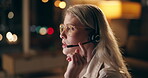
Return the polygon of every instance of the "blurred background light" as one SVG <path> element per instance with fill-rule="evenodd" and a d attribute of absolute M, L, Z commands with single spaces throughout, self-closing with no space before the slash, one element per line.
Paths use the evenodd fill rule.
<path fill-rule="evenodd" d="M 121 17 L 122 9 L 121 8 L 122 6 L 120 1 L 100 1 L 98 4 L 98 5 L 104 13 L 108 19 L 113 19 L 120 18 Z"/>
<path fill-rule="evenodd" d="M 50 36 L 51 35 L 54 33 L 54 29 L 51 27 L 50 26 L 47 30 L 47 32 Z"/>
<path fill-rule="evenodd" d="M 100 0 L 102 1 L 93 0 L 89 1 L 91 0 L 71 0 L 71 3 L 76 4 L 92 4 L 96 5 L 103 11 L 107 18 L 108 19 L 139 19 L 141 16 L 142 8 L 141 3 L 132 1 L 128 1 L 114 0 Z"/>
<path fill-rule="evenodd" d="M 54 2 L 54 6 L 59 7 L 59 3 L 62 1 L 57 0 Z"/>
<path fill-rule="evenodd" d="M 122 18 L 129 19 L 139 19 L 141 15 L 141 9 L 142 7 L 140 3 L 136 2 L 133 2 L 125 1 L 123 2 L 122 3 Z"/>
<path fill-rule="evenodd" d="M 31 32 L 35 32 L 36 31 L 36 27 L 37 26 L 34 25 L 30 26 L 30 30 Z"/>
<path fill-rule="evenodd" d="M 37 33 L 39 33 L 41 26 L 37 26 L 35 30 L 36 30 Z"/>
<path fill-rule="evenodd" d="M 9 39 L 13 39 L 11 38 L 13 37 L 11 32 L 7 32 L 6 35 L 6 37 L 9 41 Z"/>
<path fill-rule="evenodd" d="M 0 42 L 3 38 L 2 34 L 1 33 L 0 36 Z"/>
<path fill-rule="evenodd" d="M 14 14 L 11 10 L 8 14 L 8 18 L 11 19 L 14 17 Z"/>
<path fill-rule="evenodd" d="M 19 39 L 18 38 L 16 34 L 13 34 L 13 42 L 15 42 Z"/>
<path fill-rule="evenodd" d="M 62 10 L 63 9 L 66 7 L 66 2 L 65 1 L 61 1 L 59 4 L 59 6 Z"/>
<path fill-rule="evenodd" d="M 46 3 L 50 0 L 42 0 L 43 3 Z"/>
<path fill-rule="evenodd" d="M 46 35 L 47 33 L 47 28 L 45 27 L 41 27 L 39 31 L 40 34 L 42 35 Z"/>
<path fill-rule="evenodd" d="M 10 33 L 12 32 L 7 32 L 6 35 L 7 40 L 10 42 L 16 42 L 18 39 L 17 35 L 15 34 Z"/>

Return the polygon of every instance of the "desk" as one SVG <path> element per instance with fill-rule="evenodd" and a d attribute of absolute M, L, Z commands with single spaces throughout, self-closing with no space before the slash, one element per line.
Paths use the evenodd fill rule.
<path fill-rule="evenodd" d="M 50 71 L 48 70 L 53 69 L 59 67 L 65 67 L 66 63 L 64 55 L 53 55 L 55 56 L 48 54 L 50 53 L 42 53 L 27 57 L 27 59 L 23 54 L 19 53 L 14 53 L 12 54 L 3 54 L 2 57 L 3 64 L 3 68 L 6 72 L 6 73 L 10 75 L 23 74 L 31 73 L 35 72 Z"/>

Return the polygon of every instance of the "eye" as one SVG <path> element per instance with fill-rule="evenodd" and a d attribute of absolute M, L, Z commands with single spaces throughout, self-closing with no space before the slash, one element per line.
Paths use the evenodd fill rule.
<path fill-rule="evenodd" d="M 73 26 L 69 26 L 70 30 L 73 31 L 75 30 L 75 27 Z"/>

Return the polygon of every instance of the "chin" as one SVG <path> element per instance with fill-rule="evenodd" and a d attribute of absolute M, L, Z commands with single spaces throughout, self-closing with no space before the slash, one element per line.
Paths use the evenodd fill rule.
<path fill-rule="evenodd" d="M 64 55 L 73 54 L 75 51 L 73 49 L 63 48 L 63 53 Z"/>

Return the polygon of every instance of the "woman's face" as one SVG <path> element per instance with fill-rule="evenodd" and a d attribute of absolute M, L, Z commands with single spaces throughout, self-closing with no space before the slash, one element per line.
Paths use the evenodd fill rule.
<path fill-rule="evenodd" d="M 82 25 L 76 17 L 69 13 L 67 13 L 64 19 L 64 24 L 62 25 L 64 29 L 63 28 L 60 34 L 60 39 L 61 37 L 62 41 L 63 54 L 67 55 L 69 54 L 73 54 L 77 48 L 78 50 L 79 48 L 79 46 L 75 47 L 71 47 L 67 48 L 67 45 L 78 45 L 79 42 L 84 43 L 82 42 L 87 42 L 88 40 L 88 31 L 84 29 L 86 28 L 86 27 Z"/>

